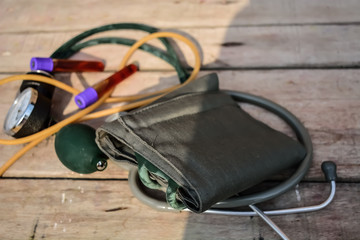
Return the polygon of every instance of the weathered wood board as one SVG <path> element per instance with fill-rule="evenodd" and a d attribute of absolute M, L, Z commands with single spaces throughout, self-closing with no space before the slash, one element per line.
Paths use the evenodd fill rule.
<path fill-rule="evenodd" d="M 359 19 L 358 11 L 360 3 L 355 0 L 342 1 L 330 0 L 304 0 L 300 1 L 294 0 L 285 1 L 281 0 L 176 0 L 172 1 L 156 0 L 150 2 L 145 0 L 127 1 L 121 1 L 105 0 L 100 2 L 88 1 L 73 1 L 69 0 L 59 1 L 34 1 L 30 4 L 25 0 L 5 0 L 0 3 L 1 24 L 0 28 L 3 32 L 36 31 L 63 31 L 85 29 L 94 26 L 118 22 L 139 22 L 150 23 L 161 28 L 178 28 L 182 27 L 195 28 L 200 26 L 209 27 L 219 26 L 223 27 L 244 25 L 242 26 L 301 24 L 346 24 L 357 23 Z"/>
<path fill-rule="evenodd" d="M 341 25 L 317 26 L 275 26 L 267 27 L 263 26 L 251 27 L 222 27 L 206 28 L 202 27 L 176 30 L 191 35 L 202 48 L 204 69 L 211 69 L 266 68 L 332 68 L 355 67 L 359 65 L 360 47 L 357 41 L 360 37 L 360 25 Z M 25 72 L 29 70 L 29 62 L 32 57 L 37 56 L 46 57 L 71 38 L 83 31 L 67 31 L 65 32 L 22 32 L 11 34 L 0 34 L 0 41 L 4 44 L 0 45 L 0 72 Z M 74 58 L 99 58 L 106 61 L 106 70 L 116 70 L 128 48 L 122 46 L 104 45 L 81 50 L 81 55 L 75 55 Z M 167 70 L 172 69 L 170 65 L 154 57 L 149 57 L 149 54 L 139 51 L 133 57 L 140 60 L 142 70 Z M 136 31 L 113 31 L 110 36 L 126 37 L 138 40 L 146 34 Z M 180 44 L 191 66 L 193 57 L 189 49 Z M 150 43 L 160 46 L 155 40 Z M 110 34 L 98 34 L 97 37 Z"/>
<path fill-rule="evenodd" d="M 134 198 L 130 191 L 126 181 L 103 181 L 63 180 L 30 180 L 2 179 L 0 186 L 0 212 L 0 235 L 1 239 L 168 239 L 279 239 L 271 229 L 257 217 L 240 217 L 204 214 L 176 213 L 159 212 L 144 205 Z M 281 227 L 291 239 L 303 240 L 314 239 L 348 239 L 358 239 L 358 232 L 357 225 L 360 220 L 359 204 L 360 198 L 360 189 L 358 184 L 339 184 L 337 194 L 333 203 L 323 210 L 308 214 L 298 214 L 272 217 L 273 221 Z M 330 187 L 325 183 L 306 183 L 267 204 L 258 205 L 264 209 L 276 209 L 280 207 L 296 207 L 317 204 L 326 199 Z"/>

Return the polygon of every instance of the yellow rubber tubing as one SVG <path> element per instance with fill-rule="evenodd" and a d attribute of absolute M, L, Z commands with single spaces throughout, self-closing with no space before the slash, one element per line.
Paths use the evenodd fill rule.
<path fill-rule="evenodd" d="M 112 114 L 121 111 L 127 110 L 148 104 L 162 96 L 160 93 L 166 93 L 172 91 L 181 86 L 181 84 L 150 94 L 144 94 L 114 99 L 124 101 L 131 101 L 146 97 L 144 96 L 159 95 L 155 97 L 114 108 L 101 111 L 87 115 L 91 112 L 107 101 L 112 102 L 110 96 L 114 89 L 104 94 L 97 102 L 85 109 L 80 111 L 75 114 L 48 128 L 29 136 L 17 139 L 0 139 L 0 144 L 9 145 L 13 145 L 26 143 L 30 143 L 19 151 L 0 168 L 0 176 L 19 158 L 32 148 L 45 139 L 58 131 L 63 127 L 78 120 L 87 120 Z M 201 59 L 197 47 L 188 39 L 179 34 L 171 32 L 157 32 L 146 36 L 134 44 L 125 55 L 120 65 L 120 70 L 124 67 L 136 49 L 146 42 L 155 38 L 168 37 L 175 38 L 187 44 L 193 52 L 195 57 L 195 63 L 193 71 L 187 80 L 182 84 L 186 84 L 194 80 L 200 70 L 201 64 Z M 38 81 L 50 84 L 60 88 L 75 95 L 79 93 L 80 91 L 54 79 L 42 76 L 29 74 L 27 75 L 19 75 L 10 77 L 0 80 L 0 86 L 11 81 L 20 80 L 24 79 Z"/>

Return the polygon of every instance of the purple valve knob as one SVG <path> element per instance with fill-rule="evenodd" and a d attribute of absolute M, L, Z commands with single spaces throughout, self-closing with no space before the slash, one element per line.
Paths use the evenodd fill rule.
<path fill-rule="evenodd" d="M 36 57 L 32 57 L 30 63 L 30 69 L 34 71 L 37 70 L 41 70 L 50 72 L 53 71 L 54 63 L 53 64 L 53 59 L 49 58 Z"/>
<path fill-rule="evenodd" d="M 83 109 L 91 105 L 98 100 L 98 94 L 94 88 L 89 87 L 87 89 L 75 96 L 75 102 L 80 109 Z"/>

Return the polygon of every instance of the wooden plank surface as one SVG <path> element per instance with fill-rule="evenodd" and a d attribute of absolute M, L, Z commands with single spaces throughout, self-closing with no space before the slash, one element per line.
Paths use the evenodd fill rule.
<path fill-rule="evenodd" d="M 359 65 L 360 47 L 357 41 L 360 37 L 360 25 L 354 25 L 347 26 L 342 25 L 318 26 L 275 26 L 267 27 L 263 26 L 249 27 L 228 27 L 206 28 L 177 29 L 191 35 L 202 48 L 204 69 L 264 68 L 268 69 L 275 68 L 334 68 L 355 67 Z M 31 57 L 38 56 L 47 57 L 66 41 L 83 31 L 71 31 L 69 32 L 44 32 L 5 34 L 0 34 L 0 41 L 4 44 L 0 45 L 0 72 L 17 72 L 28 71 Z M 117 69 L 122 57 L 127 51 L 128 47 L 109 45 L 103 45 L 82 50 L 82 54 L 73 57 L 80 59 L 86 57 L 99 58 L 106 61 L 106 69 L 112 71 Z M 133 58 L 141 59 L 141 69 L 146 70 L 158 70 L 171 69 L 170 65 L 154 57 L 149 57 L 149 54 L 138 51 Z M 111 32 L 111 36 L 125 37 L 136 39 L 143 37 L 144 33 L 132 31 Z M 192 63 L 193 56 L 189 49 L 180 44 L 188 60 Z M 96 36 L 109 36 L 104 33 Z M 151 41 L 157 45 L 155 41 Z"/>
<path fill-rule="evenodd" d="M 68 0 L 52 2 L 41 0 L 34 1 L 30 4 L 25 0 L 3 0 L 0 4 L 1 17 L 0 28 L 2 32 L 37 31 L 66 31 L 73 29 L 87 29 L 92 26 L 117 22 L 139 22 L 150 23 L 161 28 L 176 28 L 183 27 L 192 28 L 200 26 L 211 27 L 218 26 L 222 27 L 243 25 L 247 26 L 262 25 L 301 24 L 355 23 L 359 21 L 358 10 L 360 6 L 359 1 L 353 0 L 344 1 L 328 0 L 304 0 L 300 1 L 292 0 L 195 0 L 177 0 L 171 1 L 157 0 L 150 3 L 146 0 L 124 1 L 105 0 L 100 2 L 88 1 L 75 1 Z"/>
<path fill-rule="evenodd" d="M 0 6 L 0 78 L 28 71 L 28 61 L 32 56 L 48 56 L 65 41 L 87 29 L 110 23 L 123 22 L 149 23 L 161 29 L 170 29 L 191 35 L 202 48 L 203 66 L 200 75 L 216 71 L 219 75 L 221 88 L 249 92 L 272 100 L 284 106 L 296 115 L 310 131 L 314 145 L 314 161 L 303 183 L 284 195 L 272 201 L 259 205 L 262 209 L 301 206 L 322 202 L 330 187 L 324 182 L 320 167 L 323 161 L 332 160 L 338 164 L 339 187 L 334 202 L 326 209 L 313 213 L 274 217 L 274 221 L 293 239 L 358 239 L 360 160 L 360 99 L 359 64 L 360 50 L 358 42 L 360 35 L 359 1 L 313 0 L 196 0 L 158 0 L 149 2 L 144 0 L 122 1 L 106 0 L 99 2 L 88 0 L 78 1 L 2 0 Z M 261 219 L 185 213 L 164 213 L 152 210 L 140 203 L 130 192 L 126 181 L 128 173 L 112 163 L 104 172 L 87 175 L 76 174 L 66 169 L 57 158 L 54 149 L 54 137 L 50 137 L 19 160 L 0 180 L 0 239 L 234 239 L 280 239 Z M 141 92 L 148 92 L 177 83 L 177 78 L 169 65 L 145 53 L 136 53 L 133 58 L 139 60 L 142 70 L 116 90 L 116 95 L 129 95 Z M 106 73 L 56 74 L 58 79 L 81 90 L 115 71 L 127 47 L 109 46 L 90 47 L 73 57 L 77 59 L 100 59 L 106 62 Z M 54 114 L 57 119 L 61 119 L 77 111 L 70 95 L 56 90 L 53 104 Z M 292 136 L 290 129 L 277 118 L 257 108 L 242 103 L 243 108 L 275 128 Z M 0 87 L 0 122 L 1 124 L 19 86 L 19 82 Z M 23 146 L 0 146 L 0 165 Z M 121 31 L 98 35 L 140 38 L 146 34 L 130 31 Z M 188 62 L 192 64 L 193 58 L 189 50 L 180 43 Z M 96 128 L 103 123 L 104 119 L 86 122 Z M 1 139 L 7 137 L 1 132 Z"/>
<path fill-rule="evenodd" d="M 169 239 L 254 239 L 279 239 L 271 229 L 259 218 L 224 216 L 220 215 L 160 212 L 143 205 L 131 194 L 126 181 L 37 180 L 11 180 L 2 180 L 0 187 L 1 213 L 0 218 L 1 229 L 8 229 L 0 233 L 1 239 Z M 349 239 L 358 239 L 358 232 L 357 225 L 360 220 L 360 212 L 358 206 L 360 199 L 360 189 L 358 184 L 339 184 L 338 191 L 334 202 L 322 211 L 308 214 L 297 214 L 272 217 L 273 221 L 281 227 L 293 239 L 301 240 L 314 239 Z M 330 187 L 325 183 L 307 183 L 269 203 L 260 206 L 264 209 L 276 209 L 280 207 L 294 207 L 321 203 L 326 198 Z"/>

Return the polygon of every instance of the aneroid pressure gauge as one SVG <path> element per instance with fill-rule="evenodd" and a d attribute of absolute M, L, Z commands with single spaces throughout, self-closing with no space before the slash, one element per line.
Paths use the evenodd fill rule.
<path fill-rule="evenodd" d="M 50 113 L 51 107 L 51 101 L 54 90 L 54 87 L 50 85 L 35 81 L 28 80 L 24 80 L 20 88 L 20 90 L 14 102 L 8 112 L 4 124 L 4 130 L 6 134 L 16 138 L 24 137 L 35 133 L 49 126 L 51 119 Z M 49 73 L 42 71 L 28 72 L 27 74 L 34 74 L 52 77 Z"/>

